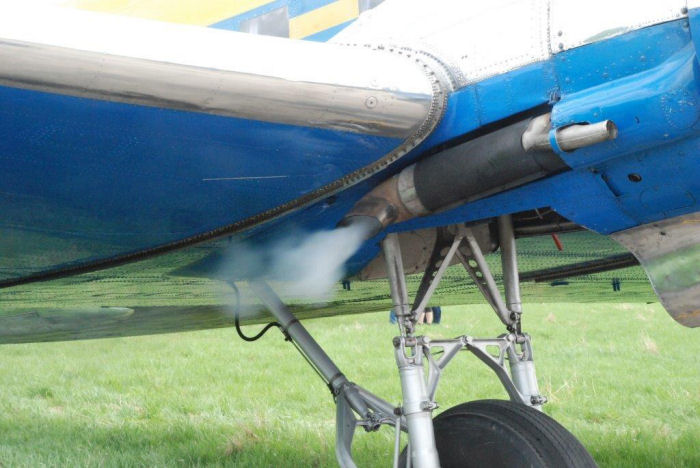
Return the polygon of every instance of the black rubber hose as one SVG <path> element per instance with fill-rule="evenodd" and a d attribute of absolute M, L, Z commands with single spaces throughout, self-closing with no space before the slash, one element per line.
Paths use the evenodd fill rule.
<path fill-rule="evenodd" d="M 234 282 L 230 281 L 229 284 L 232 288 L 234 292 L 236 300 L 233 308 L 235 329 L 239 337 L 245 341 L 250 342 L 256 341 L 264 335 L 270 328 L 277 327 L 286 335 L 286 333 L 278 322 L 271 322 L 267 324 L 254 336 L 248 336 L 243 333 L 240 323 L 240 306 L 241 308 L 240 293 L 238 287 Z"/>
<path fill-rule="evenodd" d="M 567 165 L 552 151 L 525 151 L 522 145 L 522 136 L 531 121 L 524 120 L 449 149 L 418 162 L 415 169 L 414 178 L 416 193 L 423 205 L 431 212 L 448 208 L 455 204 L 485 197 L 568 169 Z"/>

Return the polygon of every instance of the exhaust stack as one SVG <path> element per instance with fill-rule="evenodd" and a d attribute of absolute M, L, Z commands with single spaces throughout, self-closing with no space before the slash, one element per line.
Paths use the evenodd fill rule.
<path fill-rule="evenodd" d="M 367 226 L 368 238 L 373 237 L 391 224 L 445 210 L 462 203 L 482 198 L 567 170 L 568 166 L 553 150 L 551 140 L 552 136 L 550 113 L 516 123 L 428 157 L 406 168 L 397 175 L 381 183 L 359 201 L 340 223 L 341 227 L 359 222 Z M 553 138 L 561 150 L 569 151 L 616 138 L 618 129 L 611 120 L 592 124 L 576 124 L 554 131 Z"/>

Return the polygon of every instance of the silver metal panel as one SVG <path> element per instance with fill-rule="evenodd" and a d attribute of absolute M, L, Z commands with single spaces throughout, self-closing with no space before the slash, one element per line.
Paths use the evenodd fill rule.
<path fill-rule="evenodd" d="M 39 16 L 34 9 L 0 4 L 0 84 L 10 86 L 94 98 L 274 122 L 334 129 L 400 138 L 414 138 L 428 120 L 435 120 L 426 127 L 432 128 L 441 115 L 435 108 L 445 97 L 436 95 L 435 78 L 424 62 L 407 52 L 402 55 L 389 51 L 292 40 L 57 8 L 45 8 Z"/>
<path fill-rule="evenodd" d="M 692 214 L 681 216 L 615 233 L 611 237 L 629 249 L 637 258 L 645 270 L 661 302 L 672 317 L 681 324 L 690 327 L 700 327 L 700 211 Z"/>
<path fill-rule="evenodd" d="M 416 165 L 412 163 L 412 165 L 402 170 L 398 177 L 397 186 L 399 199 L 410 213 L 415 216 L 423 216 L 429 214 L 429 210 L 423 205 L 417 194 L 415 186 L 415 180 L 414 178 Z"/>
<path fill-rule="evenodd" d="M 451 67 L 454 73 L 462 74 L 457 83 L 457 87 L 514 69 L 533 62 L 547 58 L 549 54 L 547 27 L 547 2 L 543 0 L 496 0 L 480 1 L 446 0 L 427 2 L 420 0 L 388 0 L 362 15 L 359 19 L 333 38 L 334 42 L 349 43 L 398 44 L 429 51 Z"/>
<path fill-rule="evenodd" d="M 434 228 L 424 230 L 404 232 L 397 234 L 401 248 L 402 258 L 402 262 L 404 269 L 404 274 L 415 274 L 423 271 L 428 263 L 436 237 L 436 232 Z M 375 258 L 358 273 L 358 279 L 362 281 L 376 279 L 387 278 L 386 264 L 382 251 Z"/>
<path fill-rule="evenodd" d="M 687 5 L 686 0 L 588 0 L 584 2 L 577 2 L 569 0 L 551 0 L 551 41 L 553 53 L 606 39 L 637 29 L 655 24 L 680 18 L 686 15 L 685 9 Z"/>
<path fill-rule="evenodd" d="M 404 45 L 432 53 L 450 68 L 456 79 L 457 88 L 551 57 L 553 53 L 601 40 L 632 30 L 685 16 L 686 0 L 600 0 L 576 2 L 572 0 L 440 0 L 387 0 L 370 11 L 363 13 L 359 19 L 334 37 L 333 42 Z M 698 0 L 688 0 L 689 3 L 698 4 Z"/>

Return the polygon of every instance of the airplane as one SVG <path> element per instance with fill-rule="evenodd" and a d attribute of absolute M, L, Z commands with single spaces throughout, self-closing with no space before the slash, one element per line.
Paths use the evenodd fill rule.
<path fill-rule="evenodd" d="M 276 325 L 321 375 L 336 401 L 336 455 L 340 466 L 353 467 L 352 440 L 358 426 L 370 432 L 388 424 L 396 431 L 394 466 L 595 466 L 593 459 L 572 434 L 540 410 L 546 399 L 539 391 L 530 337 L 524 330 L 516 238 L 586 229 L 612 237 L 633 254 L 585 265 L 568 265 L 553 273 L 559 277 L 637 263 L 643 266 L 663 306 L 680 325 L 700 326 L 700 161 L 700 0 L 568 2 L 564 0 L 320 1 L 172 2 L 80 2 L 84 10 L 8 1 L 0 5 L 0 204 L 1 288 L 13 288 L 153 260 L 182 276 L 211 278 L 229 284 L 239 303 L 168 306 L 81 307 L 64 304 L 53 313 L 0 313 L 0 343 L 70 340 L 234 326 L 241 336 L 252 341 Z M 298 320 L 349 311 L 341 299 L 326 307 L 295 297 L 301 279 L 337 281 L 336 272 L 361 280 L 387 278 L 399 332 L 393 342 L 404 401 L 397 407 L 349 380 Z M 505 328 L 500 337 L 435 339 L 417 334 L 416 323 L 449 266 L 461 263 Z M 466 402 L 433 417 L 440 373 L 460 351 L 469 351 L 495 372 L 511 400 Z M 501 294 L 484 255 L 501 251 L 505 298 Z M 274 318 L 256 337 L 245 336 L 239 325 L 267 320 Z M 405 274 L 423 272 L 419 289 L 410 301 Z"/>

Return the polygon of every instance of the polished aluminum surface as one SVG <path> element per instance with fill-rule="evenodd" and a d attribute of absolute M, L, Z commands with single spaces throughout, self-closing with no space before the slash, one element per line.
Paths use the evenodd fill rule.
<path fill-rule="evenodd" d="M 342 43 L 368 43 L 399 44 L 430 51 L 450 67 L 454 76 L 458 77 L 458 88 L 487 77 L 496 75 L 536 61 L 544 60 L 549 56 L 547 26 L 547 3 L 539 0 L 480 0 L 466 2 L 462 0 L 443 0 L 427 2 L 422 0 L 387 0 L 370 11 L 365 12 L 352 24 L 335 36 L 333 40 Z"/>
<path fill-rule="evenodd" d="M 610 140 L 616 139 L 618 134 L 617 126 L 610 120 L 603 121 L 585 125 L 581 124 L 571 125 L 557 130 L 555 134 L 556 142 L 563 151 L 571 151 L 588 146 Z"/>
<path fill-rule="evenodd" d="M 0 85 L 107 100 L 273 122 L 413 139 L 427 120 L 439 121 L 440 113 L 435 111 L 436 101 L 445 97 L 436 95 L 434 72 L 406 50 L 401 54 L 387 50 L 317 43 L 245 34 L 227 31 L 57 8 L 45 8 L 40 16 L 31 8 L 0 5 Z"/>
<path fill-rule="evenodd" d="M 525 151 L 535 150 L 536 151 L 548 151 L 552 149 L 549 139 L 549 135 L 551 128 L 551 114 L 547 113 L 536 117 L 531 120 L 526 130 L 523 134 L 521 140 L 522 146 Z"/>
<path fill-rule="evenodd" d="M 700 327 L 700 212 L 694 213 L 640 226 L 615 233 L 611 237 L 629 249 L 635 256 L 645 270 L 659 299 L 664 307 L 675 320 L 688 327 Z"/>
<path fill-rule="evenodd" d="M 550 38 L 553 53 L 564 50 L 607 39 L 640 28 L 680 18 L 686 15 L 687 0 L 589 0 L 585 1 L 557 0 L 550 0 Z"/>
<path fill-rule="evenodd" d="M 429 210 L 425 207 L 419 198 L 416 191 L 414 174 L 416 165 L 414 164 L 406 168 L 399 174 L 397 183 L 398 187 L 398 195 L 400 200 L 407 209 L 415 216 L 423 216 L 429 214 Z"/>
<path fill-rule="evenodd" d="M 605 0 L 583 1 L 561 0 L 434 0 L 429 2 L 422 0 L 386 0 L 375 8 L 362 14 L 357 20 L 332 39 L 341 43 L 401 44 L 431 52 L 450 68 L 457 81 L 457 88 L 546 59 L 558 52 L 605 39 L 633 30 L 686 16 L 684 8 L 700 4 L 697 0 L 631 0 Z"/>

